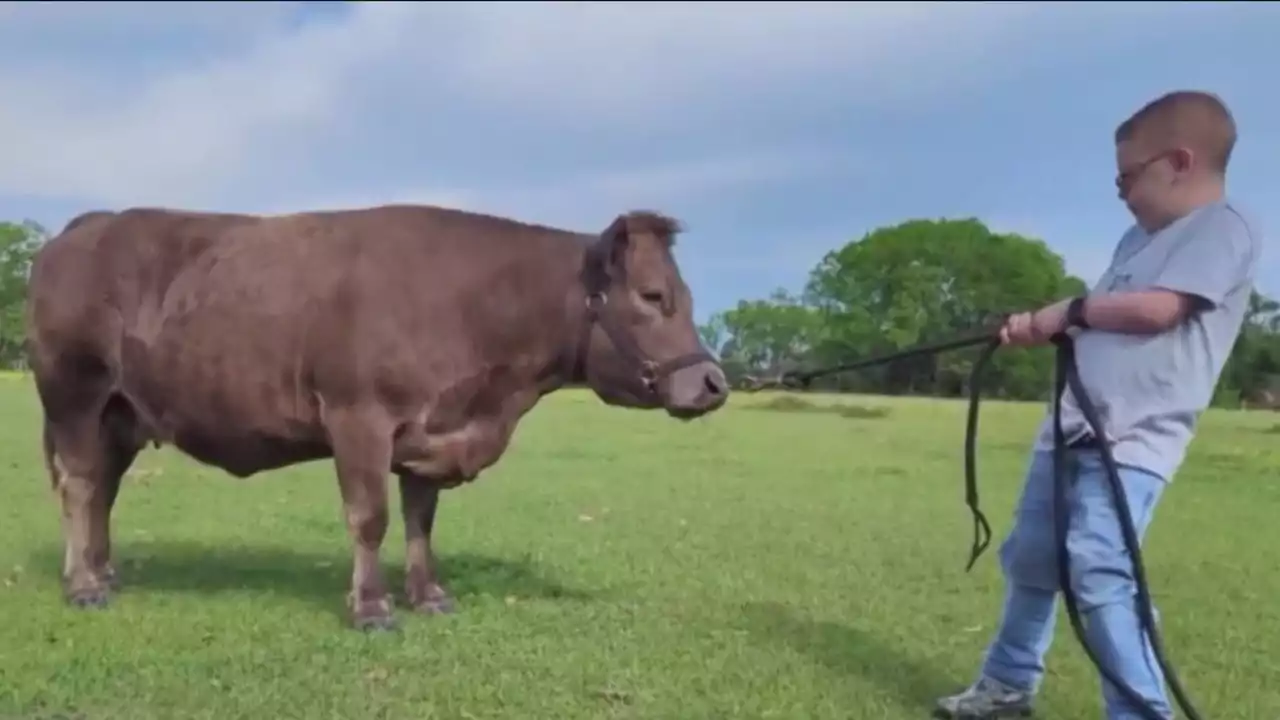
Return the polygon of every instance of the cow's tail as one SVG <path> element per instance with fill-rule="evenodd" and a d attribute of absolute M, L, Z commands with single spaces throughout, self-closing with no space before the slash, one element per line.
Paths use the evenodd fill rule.
<path fill-rule="evenodd" d="M 58 465 L 51 424 L 47 416 L 43 423 L 43 453 L 52 490 L 57 491 L 62 481 L 62 474 Z"/>

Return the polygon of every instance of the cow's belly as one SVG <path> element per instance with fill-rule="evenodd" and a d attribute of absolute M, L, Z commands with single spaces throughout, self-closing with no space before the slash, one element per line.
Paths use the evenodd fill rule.
<path fill-rule="evenodd" d="M 220 468 L 238 477 L 245 477 L 264 471 L 330 456 L 331 451 L 323 433 L 312 423 L 294 413 L 286 414 L 280 403 L 272 403 L 265 392 L 256 396 L 242 388 L 189 388 L 185 392 L 180 387 L 174 389 L 160 416 L 167 440 L 184 453 L 205 464 Z"/>
<path fill-rule="evenodd" d="M 194 424 L 187 424 L 175 428 L 172 439 L 174 446 L 187 455 L 204 464 L 216 467 L 241 478 L 303 462 L 330 457 L 331 453 L 327 443 L 310 439 L 205 427 Z"/>
<path fill-rule="evenodd" d="M 300 397 L 288 371 L 272 361 L 268 353 L 252 353 L 253 346 L 236 345 L 231 338 L 227 346 L 214 355 L 192 356 L 168 346 L 152 352 L 144 364 L 132 366 L 129 394 L 152 424 L 151 434 L 199 461 L 240 477 L 328 456 L 330 451 L 323 432 L 319 429 L 313 406 Z"/>

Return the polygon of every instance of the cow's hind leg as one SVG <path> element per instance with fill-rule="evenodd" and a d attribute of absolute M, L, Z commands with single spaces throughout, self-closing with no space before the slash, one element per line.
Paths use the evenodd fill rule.
<path fill-rule="evenodd" d="M 399 478 L 406 543 L 406 567 L 405 590 L 408 602 L 415 611 L 430 614 L 447 613 L 453 611 L 454 605 L 446 590 L 439 583 L 436 560 L 431 544 L 432 532 L 440 495 L 440 488 L 430 480 L 410 473 L 400 473 Z"/>
<path fill-rule="evenodd" d="M 117 498 L 122 478 L 139 451 L 134 413 L 123 399 L 113 396 L 95 410 L 60 416 L 57 420 L 46 419 L 44 431 L 45 458 L 54 487 L 61 499 L 65 550 L 63 576 L 67 601 L 78 607 L 101 607 L 106 605 L 116 578 L 111 561 L 110 515 Z"/>
<path fill-rule="evenodd" d="M 124 477 L 144 445 L 138 426 L 137 416 L 127 401 L 117 395 L 111 398 L 102 412 L 103 470 L 103 479 L 106 495 L 106 530 L 101 555 L 95 559 L 95 565 L 100 568 L 110 587 L 117 590 L 119 584 L 112 560 L 110 520 Z"/>
<path fill-rule="evenodd" d="M 395 627 L 391 598 L 387 591 L 380 565 L 380 548 L 388 528 L 388 509 L 386 479 L 389 473 L 392 453 L 392 432 L 383 415 L 377 412 L 343 408 L 327 410 L 324 421 L 329 434 L 344 507 L 346 523 L 354 544 L 352 581 L 348 604 L 353 626 L 362 630 L 388 630 Z"/>

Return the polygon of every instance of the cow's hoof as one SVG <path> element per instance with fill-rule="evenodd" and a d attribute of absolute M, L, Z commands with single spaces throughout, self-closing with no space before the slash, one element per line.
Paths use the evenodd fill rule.
<path fill-rule="evenodd" d="M 398 625 L 393 615 L 389 614 L 372 614 L 353 617 L 353 626 L 356 630 L 367 633 L 386 632 L 391 632 L 397 630 Z"/>
<path fill-rule="evenodd" d="M 80 609 L 104 609 L 109 605 L 110 597 L 110 590 L 104 587 L 72 591 L 67 596 L 67 603 L 71 606 Z"/>
<path fill-rule="evenodd" d="M 397 624 L 393 614 L 393 606 L 390 596 L 386 596 L 381 600 L 368 600 L 350 603 L 351 610 L 352 624 L 355 629 L 366 632 L 389 631 L 396 629 Z"/>
<path fill-rule="evenodd" d="M 453 613 L 456 609 L 455 604 L 452 598 L 448 596 L 442 596 L 419 601 L 413 605 L 414 612 L 429 615 L 441 615 Z"/>
<path fill-rule="evenodd" d="M 436 583 L 426 583 L 420 584 L 406 583 L 405 593 L 408 603 L 415 613 L 430 615 L 451 614 L 455 609 L 454 601 L 443 587 Z"/>

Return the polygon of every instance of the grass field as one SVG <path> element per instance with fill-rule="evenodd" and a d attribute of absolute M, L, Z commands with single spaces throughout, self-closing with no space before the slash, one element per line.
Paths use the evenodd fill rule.
<path fill-rule="evenodd" d="M 855 720 L 925 718 L 932 698 L 969 680 L 997 616 L 1001 588 L 994 545 L 971 574 L 964 573 L 972 522 L 962 500 L 963 404 L 922 400 L 844 399 L 883 412 L 777 412 L 752 408 L 768 396 L 740 396 L 717 417 L 683 426 L 661 415 L 609 409 L 583 393 L 554 395 L 525 419 L 505 460 L 476 483 L 448 494 L 437 525 L 437 547 L 460 611 L 449 617 L 402 617 L 401 633 L 366 636 L 344 628 L 341 609 L 351 560 L 330 465 L 319 462 L 241 482 L 165 451 L 144 453 L 126 482 L 115 517 L 116 558 L 125 588 L 107 612 L 71 611 L 59 599 L 60 536 L 56 509 L 39 457 L 37 401 L 27 381 L 0 378 L 0 717 L 138 720 L 321 718 L 851 718 Z M 1280 661 L 1279 485 L 1277 415 L 1212 412 L 1158 513 L 1145 554 L 1171 657 L 1206 717 L 1269 720 L 1279 715 Z M 984 500 L 998 543 L 1007 528 L 1039 406 L 990 403 L 984 407 L 979 464 Z M 1040 707 L 1043 718 L 1101 718 L 1095 677 L 1063 617 Z M 394 525 L 384 552 L 390 581 L 400 587 L 403 533 Z"/>

